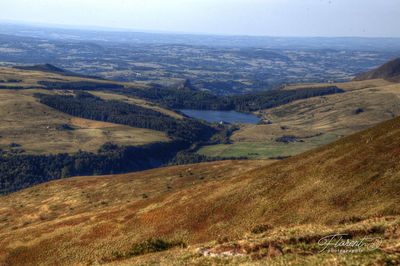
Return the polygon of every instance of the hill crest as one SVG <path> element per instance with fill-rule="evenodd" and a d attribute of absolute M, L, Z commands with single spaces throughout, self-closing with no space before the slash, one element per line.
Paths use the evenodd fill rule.
<path fill-rule="evenodd" d="M 379 78 L 394 82 L 400 82 L 400 58 L 397 58 L 390 61 L 375 69 L 365 73 L 359 75 L 354 78 L 354 81 L 358 81 L 374 79 L 379 79 Z"/>
<path fill-rule="evenodd" d="M 69 72 L 65 70 L 57 67 L 53 65 L 47 63 L 45 64 L 41 64 L 29 66 L 16 66 L 13 68 L 25 70 L 30 70 L 46 72 L 57 73 L 65 73 Z"/>
<path fill-rule="evenodd" d="M 50 73 L 57 74 L 64 76 L 78 77 L 96 79 L 102 79 L 102 78 L 95 76 L 87 76 L 85 75 L 72 72 L 66 70 L 53 65 L 48 63 L 44 64 L 40 64 L 29 66 L 15 66 L 12 68 L 23 70 L 38 71 L 46 73 Z"/>

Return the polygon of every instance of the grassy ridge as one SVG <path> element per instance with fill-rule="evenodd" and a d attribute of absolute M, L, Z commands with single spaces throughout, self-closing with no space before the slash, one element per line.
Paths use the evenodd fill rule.
<path fill-rule="evenodd" d="M 379 78 L 394 82 L 400 82 L 400 58 L 396 58 L 384 64 L 376 69 L 370 71 L 359 75 L 354 78 L 355 81 L 360 81 L 364 80 L 377 79 Z"/>
<path fill-rule="evenodd" d="M 45 82 L 46 85 L 52 82 L 56 82 L 59 84 L 66 83 L 73 83 L 80 84 L 78 83 L 99 84 L 105 84 L 105 86 L 119 86 L 140 88 L 143 89 L 148 88 L 148 86 L 124 82 L 118 82 L 105 80 L 101 80 L 88 77 L 80 76 L 73 76 L 65 75 L 65 72 L 56 72 L 52 73 L 47 71 L 41 71 L 37 69 L 31 70 L 27 70 L 8 67 L 0 67 L 0 80 L 6 81 L 0 84 L 3 86 L 7 86 L 11 87 L 15 86 L 24 88 L 28 88 L 32 87 L 37 88 L 45 88 L 47 87 L 39 82 Z M 9 81 L 19 81 L 17 82 L 7 82 Z"/>

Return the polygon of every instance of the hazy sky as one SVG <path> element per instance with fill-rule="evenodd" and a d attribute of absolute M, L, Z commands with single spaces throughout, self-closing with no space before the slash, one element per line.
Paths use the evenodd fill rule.
<path fill-rule="evenodd" d="M 281 36 L 357 36 L 380 37 L 400 37 L 400 0 L 0 0 L 0 20 L 7 21 L 36 22 L 54 24 L 93 26 L 128 28 L 134 30 L 168 31 L 198 33 Z"/>

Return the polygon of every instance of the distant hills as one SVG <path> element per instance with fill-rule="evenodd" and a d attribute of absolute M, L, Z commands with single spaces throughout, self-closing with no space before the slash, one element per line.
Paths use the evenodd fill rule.
<path fill-rule="evenodd" d="M 400 38 L 374 38 L 352 37 L 293 37 L 249 36 L 237 36 L 215 35 L 167 33 L 168 32 L 139 32 L 122 30 L 109 28 L 105 29 L 81 28 L 77 29 L 73 26 L 63 27 L 52 25 L 45 27 L 38 25 L 32 25 L 13 23 L 3 23 L 0 23 L 0 34 L 45 39 L 49 38 L 60 41 L 94 41 L 98 42 L 141 44 L 178 44 L 227 47 L 263 47 L 273 49 L 334 49 L 338 50 L 343 49 L 351 50 L 358 49 L 366 51 L 377 50 L 398 50 L 398 45 Z"/>
<path fill-rule="evenodd" d="M 397 58 L 390 61 L 375 69 L 365 73 L 359 75 L 354 78 L 354 81 L 360 81 L 374 79 L 383 79 L 394 82 L 400 82 L 400 58 Z"/>

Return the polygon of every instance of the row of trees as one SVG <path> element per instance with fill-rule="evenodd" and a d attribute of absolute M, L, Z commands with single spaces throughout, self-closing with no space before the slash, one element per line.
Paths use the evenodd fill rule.
<path fill-rule="evenodd" d="M 190 143 L 207 139 L 217 131 L 214 128 L 206 124 L 195 119 L 188 118 L 182 119 L 177 119 L 153 110 L 130 104 L 114 100 L 106 101 L 92 95 L 83 91 L 76 91 L 74 96 L 51 95 L 43 94 L 35 94 L 36 97 L 40 98 L 40 102 L 60 111 L 75 116 L 95 120 L 127 125 L 135 127 L 144 128 L 167 132 L 170 137 L 174 139 L 183 140 Z"/>
<path fill-rule="evenodd" d="M 212 94 L 196 90 L 192 88 L 186 87 L 180 89 L 172 88 L 163 88 L 155 85 L 151 88 L 144 90 L 133 88 L 115 91 L 128 96 L 142 98 L 170 108 L 179 109 L 217 110 L 234 110 L 242 112 L 251 112 L 274 107 L 286 104 L 296 100 L 319 96 L 345 92 L 335 86 L 298 88 L 293 90 L 272 90 L 255 93 L 241 95 L 222 97 L 218 97 Z"/>
<path fill-rule="evenodd" d="M 125 87 L 122 85 L 111 83 L 100 82 L 86 81 L 67 82 L 49 81 L 40 81 L 37 83 L 46 87 L 46 88 L 51 90 L 55 89 L 60 90 L 97 90 L 97 91 L 113 89 L 122 89 Z"/>
<path fill-rule="evenodd" d="M 122 147 L 109 143 L 104 144 L 96 153 L 90 153 L 81 151 L 74 154 L 39 155 L 21 155 L 9 154 L 0 156 L 0 194 L 7 194 L 25 188 L 48 181 L 72 176 L 106 174 L 113 174 L 143 170 L 158 167 L 169 162 L 175 155 L 180 150 L 187 148 L 187 144 L 181 141 L 164 143 L 156 143 L 151 145 Z"/>

